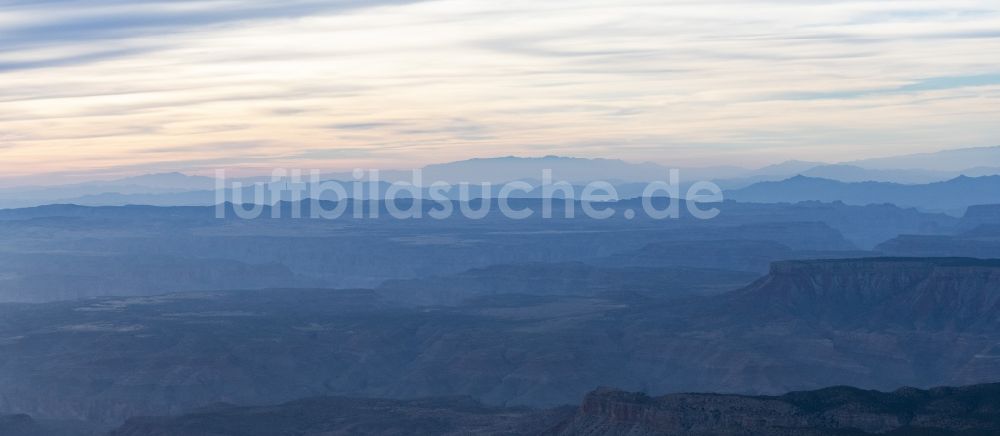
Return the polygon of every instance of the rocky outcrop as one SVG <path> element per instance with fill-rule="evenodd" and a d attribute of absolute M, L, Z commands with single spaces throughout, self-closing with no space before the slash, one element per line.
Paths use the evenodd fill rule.
<path fill-rule="evenodd" d="M 719 436 L 754 435 L 758 436 L 903 434 L 963 435 L 1000 433 L 1000 383 L 965 387 L 924 390 L 905 388 L 889 393 L 842 387 L 791 393 L 780 396 L 754 396 L 695 394 L 676 394 L 653 398 L 642 394 L 603 389 L 588 394 L 575 416 L 552 431 L 553 435 L 643 436 L 648 435 L 695 436 Z"/>

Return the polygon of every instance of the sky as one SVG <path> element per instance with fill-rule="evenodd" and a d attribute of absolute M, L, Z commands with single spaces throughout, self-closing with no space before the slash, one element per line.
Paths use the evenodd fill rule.
<path fill-rule="evenodd" d="M 790 159 L 832 162 L 955 148 L 1000 145 L 1000 1 L 901 1 L 535 0 L 370 0 L 282 1 L 0 0 L 0 180 L 80 179 L 168 171 L 210 175 L 217 167 L 250 174 L 276 167 L 309 169 L 404 168 L 475 157 L 555 155 L 616 158 L 678 166 L 761 166 Z"/>

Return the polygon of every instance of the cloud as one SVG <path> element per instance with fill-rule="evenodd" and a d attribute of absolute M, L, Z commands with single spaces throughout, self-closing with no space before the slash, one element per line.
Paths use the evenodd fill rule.
<path fill-rule="evenodd" d="M 916 92 L 934 90 L 942 90 L 958 88 L 981 86 L 1000 85 L 1000 73 L 995 74 L 987 74 L 967 76 L 952 76 L 938 77 L 922 80 L 916 83 L 904 86 L 896 90 L 899 92 Z"/>
<path fill-rule="evenodd" d="M 229 165 L 242 168 L 289 165 L 336 169 L 363 167 L 409 167 L 482 155 L 559 154 L 710 165 L 729 164 L 759 165 L 790 158 L 833 161 L 850 152 L 862 157 L 995 143 L 1000 130 L 1000 69 L 987 54 L 1000 52 L 1000 5 L 971 0 L 944 3 L 913 0 L 832 2 L 814 0 L 770 1 L 523 0 L 329 1 L 208 1 L 41 0 L 0 2 L 0 139 L 0 169 L 7 175 L 49 172 L 200 170 Z"/>
<path fill-rule="evenodd" d="M 252 0 L 239 2 L 142 0 L 136 1 L 106 0 L 48 0 L 27 2 L 8 2 L 0 6 L 0 14 L 11 14 L 14 18 L 27 17 L 31 19 L 4 25 L 0 34 L 0 44 L 9 49 L 26 49 L 49 45 L 90 43 L 94 45 L 105 45 L 114 40 L 131 40 L 149 37 L 168 40 L 180 33 L 208 26 L 216 26 L 254 21 L 298 18 L 320 13 L 344 12 L 379 6 L 404 4 L 420 0 L 288 0 L 277 2 L 262 0 Z M 160 43 L 146 47 L 75 54 L 57 58 L 22 62 L 0 62 L 0 71 L 15 69 L 41 68 L 84 63 L 152 51 L 169 44 Z"/>
<path fill-rule="evenodd" d="M 29 69 L 49 68 L 84 63 L 96 62 L 100 60 L 132 55 L 149 51 L 144 49 L 119 49 L 117 50 L 107 50 L 46 59 L 17 61 L 0 61 L 0 73 L 7 71 Z"/>
<path fill-rule="evenodd" d="M 6 11 L 34 15 L 36 19 L 23 24 L 8 25 L 0 38 L 0 42 L 38 44 L 88 40 L 102 40 L 114 38 L 132 38 L 151 35 L 164 36 L 189 29 L 199 27 L 256 20 L 297 18 L 319 13 L 341 12 L 364 8 L 408 3 L 413 0 L 287 0 L 279 2 L 263 0 L 252 0 L 237 2 L 140 0 L 136 1 L 106 0 L 53 0 L 24 2 L 5 5 Z"/>
<path fill-rule="evenodd" d="M 373 121 L 371 122 L 343 123 L 333 124 L 325 126 L 331 129 L 342 130 L 368 130 L 398 126 L 402 123 L 396 122 L 385 122 Z"/>
<path fill-rule="evenodd" d="M 837 99 L 854 99 L 880 95 L 892 94 L 913 93 L 958 89 L 972 87 L 1000 85 L 1000 74 L 984 74 L 980 75 L 934 77 L 921 80 L 906 85 L 889 88 L 864 90 L 810 93 L 795 93 L 782 95 L 776 98 L 810 100 Z"/>
<path fill-rule="evenodd" d="M 335 159 L 352 158 L 369 157 L 378 153 L 377 150 L 362 148 L 333 148 L 329 149 L 318 149 L 308 150 L 297 154 L 291 157 L 297 159 L 311 160 L 316 159 Z"/>

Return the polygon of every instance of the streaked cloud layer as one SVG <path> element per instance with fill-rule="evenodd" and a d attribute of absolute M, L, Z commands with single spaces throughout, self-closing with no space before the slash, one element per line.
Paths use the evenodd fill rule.
<path fill-rule="evenodd" d="M 163 170 L 207 171 L 222 166 L 251 170 L 279 166 L 304 168 L 399 167 L 478 156 L 558 154 L 656 161 L 667 164 L 761 164 L 791 158 L 833 161 L 910 152 L 1000 144 L 1000 3 L 993 1 L 651 1 L 637 0 L 519 1 L 203 1 L 45 0 L 0 2 L 0 168 L 6 177 L 42 173 L 114 175 Z"/>

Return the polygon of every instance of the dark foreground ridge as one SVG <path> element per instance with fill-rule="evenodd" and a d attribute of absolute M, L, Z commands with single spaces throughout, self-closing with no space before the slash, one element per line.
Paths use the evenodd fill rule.
<path fill-rule="evenodd" d="M 841 387 L 790 393 L 779 396 L 750 396 L 707 394 L 676 394 L 657 397 L 604 388 L 588 393 L 580 407 L 542 410 L 489 408 L 469 398 L 448 398 L 404 401 L 334 397 L 312 398 L 269 407 L 245 407 L 223 406 L 173 418 L 134 418 L 114 432 L 112 436 L 206 436 L 295 434 L 303 436 L 337 434 L 371 435 L 467 435 L 626 436 L 668 435 L 677 436 L 718 436 L 755 435 L 759 436 L 896 435 L 994 435 L 1000 433 L 1000 384 L 983 384 L 956 388 L 936 388 L 928 390 L 905 388 L 889 393 Z"/>
<path fill-rule="evenodd" d="M 929 390 L 905 388 L 889 393 L 845 387 L 834 387 L 812 391 L 795 392 L 779 396 L 749 396 L 702 394 L 676 394 L 653 398 L 646 395 L 602 388 L 587 395 L 582 406 L 574 417 L 560 426 L 553 434 L 564 435 L 672 435 L 676 436 L 729 435 L 805 436 L 888 434 L 893 435 L 996 435 L 1000 429 L 1000 384 L 985 384 L 956 388 L 936 388 Z"/>

